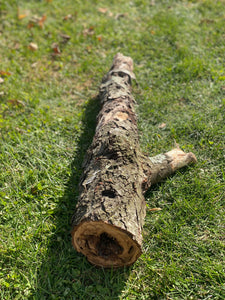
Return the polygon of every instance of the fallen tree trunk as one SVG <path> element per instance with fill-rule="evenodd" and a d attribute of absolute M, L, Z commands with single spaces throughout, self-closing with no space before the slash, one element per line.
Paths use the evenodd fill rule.
<path fill-rule="evenodd" d="M 126 57 L 119 53 L 115 57 L 111 69 L 103 79 L 100 89 L 100 96 L 102 107 L 97 119 L 97 125 L 95 135 L 85 158 L 83 175 L 80 182 L 80 195 L 72 221 L 72 239 L 74 248 L 85 255 L 91 263 L 98 266 L 109 267 L 117 267 L 130 265 L 135 262 L 141 253 L 142 237 L 142 230 L 146 213 L 146 206 L 144 194 L 150 186 L 171 174 L 177 169 L 197 161 L 193 153 L 185 153 L 179 149 L 174 149 L 169 152 L 150 158 L 141 152 L 138 138 L 137 121 L 134 109 L 135 100 L 131 94 L 131 79 L 135 78 L 133 71 L 133 62 L 130 57 Z"/>

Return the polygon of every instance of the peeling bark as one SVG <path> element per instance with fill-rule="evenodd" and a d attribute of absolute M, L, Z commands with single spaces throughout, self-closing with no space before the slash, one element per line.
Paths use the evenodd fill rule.
<path fill-rule="evenodd" d="M 100 96 L 102 107 L 97 119 L 96 132 L 83 165 L 84 170 L 80 183 L 80 195 L 72 221 L 72 239 L 74 248 L 85 255 L 91 263 L 98 266 L 109 267 L 119 267 L 133 264 L 141 254 L 142 236 L 142 230 L 146 213 L 146 206 L 144 194 L 151 185 L 158 182 L 180 168 L 197 161 L 193 153 L 185 153 L 179 149 L 174 149 L 166 153 L 150 158 L 143 154 L 140 149 L 137 126 L 137 119 L 134 108 L 135 101 L 131 93 L 131 79 L 135 79 L 133 72 L 133 60 L 119 53 L 115 57 L 111 69 L 103 79 L 100 89 Z"/>

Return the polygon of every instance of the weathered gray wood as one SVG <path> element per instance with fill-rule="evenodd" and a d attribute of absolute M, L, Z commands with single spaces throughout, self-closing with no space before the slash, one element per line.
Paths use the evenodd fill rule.
<path fill-rule="evenodd" d="M 138 138 L 137 121 L 134 109 L 135 101 L 131 93 L 131 79 L 135 77 L 133 73 L 133 60 L 119 53 L 115 57 L 111 69 L 103 79 L 100 89 L 100 96 L 102 108 L 98 116 L 95 136 L 85 158 L 83 175 L 80 182 L 80 195 L 72 223 L 72 238 L 75 249 L 87 256 L 88 260 L 95 265 L 106 267 L 117 267 L 133 264 L 141 254 L 142 232 L 146 210 L 144 192 L 153 184 L 171 174 L 178 168 L 196 161 L 195 156 L 191 153 L 186 154 L 179 149 L 174 149 L 168 153 L 159 155 L 153 158 L 149 158 L 141 152 Z"/>

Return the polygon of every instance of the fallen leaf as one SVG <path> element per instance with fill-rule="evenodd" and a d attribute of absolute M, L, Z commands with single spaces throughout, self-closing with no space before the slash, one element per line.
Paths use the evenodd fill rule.
<path fill-rule="evenodd" d="M 98 11 L 104 14 L 109 10 L 106 8 L 100 8 L 102 7 L 98 8 Z"/>
<path fill-rule="evenodd" d="M 102 36 L 100 35 L 98 36 L 97 37 L 98 41 L 102 41 Z"/>
<path fill-rule="evenodd" d="M 18 15 L 18 19 L 20 20 L 26 18 L 28 16 L 25 14 L 20 14 L 22 15 Z"/>
<path fill-rule="evenodd" d="M 162 129 L 166 127 L 166 123 L 162 123 L 157 127 L 160 129 Z"/>
<path fill-rule="evenodd" d="M 73 15 L 69 14 L 67 15 L 62 19 L 65 21 L 73 18 L 72 17 L 72 16 Z"/>
<path fill-rule="evenodd" d="M 72 38 L 68 35 L 64 34 L 60 34 L 60 37 L 62 37 L 63 41 L 61 42 L 66 43 Z"/>
<path fill-rule="evenodd" d="M 6 71 L 0 70 L 0 75 L 6 77 L 6 76 L 10 76 L 12 74 L 10 72 Z"/>
<path fill-rule="evenodd" d="M 25 106 L 24 102 L 17 99 L 11 99 L 7 101 L 7 102 L 13 106 L 23 106 L 24 107 Z"/>
<path fill-rule="evenodd" d="M 38 23 L 41 29 L 42 28 L 44 27 L 44 23 L 46 20 L 47 19 L 46 15 L 43 15 L 41 19 L 40 19 Z"/>
<path fill-rule="evenodd" d="M 4 82 L 4 79 L 0 77 L 0 84 Z"/>
<path fill-rule="evenodd" d="M 28 29 L 32 29 L 30 28 L 34 27 L 34 23 L 30 22 L 29 22 L 27 26 Z"/>
<path fill-rule="evenodd" d="M 152 209 L 148 209 L 148 211 L 161 211 L 163 209 L 159 208 L 150 208 Z"/>
<path fill-rule="evenodd" d="M 18 50 L 20 47 L 20 43 L 16 42 L 15 43 L 13 47 L 13 49 Z"/>
<path fill-rule="evenodd" d="M 32 42 L 31 42 L 28 47 L 31 51 L 35 51 L 38 50 L 38 45 Z"/>
<path fill-rule="evenodd" d="M 17 9 L 17 16 L 19 20 L 21 20 L 27 17 L 28 15 L 27 11 L 23 11 L 22 13 L 19 7 Z"/>
<path fill-rule="evenodd" d="M 38 63 L 39 62 L 35 62 L 32 64 L 31 65 L 32 68 L 36 68 L 36 67 Z"/>
<path fill-rule="evenodd" d="M 40 17 L 36 15 L 35 15 L 31 17 L 29 21 L 33 23 L 38 23 L 42 17 Z"/>
<path fill-rule="evenodd" d="M 15 128 L 17 132 L 22 133 L 24 133 L 24 130 L 23 130 L 18 127 Z"/>
<path fill-rule="evenodd" d="M 53 50 L 54 53 L 52 54 L 56 55 L 60 55 L 61 53 L 60 49 L 57 43 L 53 43 L 51 46 Z"/>
<path fill-rule="evenodd" d="M 126 17 L 127 15 L 127 13 L 120 13 L 116 14 L 115 18 L 116 20 L 122 18 Z"/>
<path fill-rule="evenodd" d="M 36 25 L 40 27 L 41 28 L 45 27 L 44 26 L 44 22 L 46 21 L 47 17 L 46 15 L 41 16 L 43 17 L 34 16 L 30 19 L 28 24 L 27 27 L 29 29 L 35 26 Z"/>
<path fill-rule="evenodd" d="M 90 53 L 92 49 L 92 47 L 93 46 L 89 45 L 87 47 L 86 45 L 86 50 Z"/>
<path fill-rule="evenodd" d="M 155 34 L 155 31 L 153 30 L 152 29 L 150 33 L 153 35 Z"/>
<path fill-rule="evenodd" d="M 90 36 L 94 34 L 94 28 L 95 27 L 91 26 L 90 27 L 83 30 L 83 35 L 85 36 L 89 35 Z"/>

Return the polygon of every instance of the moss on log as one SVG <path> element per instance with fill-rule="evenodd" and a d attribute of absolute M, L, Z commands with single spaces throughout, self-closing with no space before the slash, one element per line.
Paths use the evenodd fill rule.
<path fill-rule="evenodd" d="M 146 213 L 146 206 L 144 193 L 150 186 L 171 174 L 177 169 L 197 161 L 193 153 L 185 153 L 179 149 L 174 149 L 169 152 L 150 158 L 142 153 L 140 149 L 137 125 L 137 119 L 134 108 L 135 101 L 131 93 L 131 80 L 135 77 L 133 73 L 133 62 L 131 58 L 118 53 L 114 58 L 113 64 L 110 70 L 104 78 L 100 87 L 100 98 L 102 107 L 97 119 L 97 125 L 95 135 L 86 156 L 83 166 L 84 170 L 80 183 L 80 195 L 72 221 L 72 239 L 74 248 L 85 255 L 90 262 L 97 266 L 110 267 L 119 267 L 133 264 L 141 254 L 142 236 L 142 230 Z"/>

